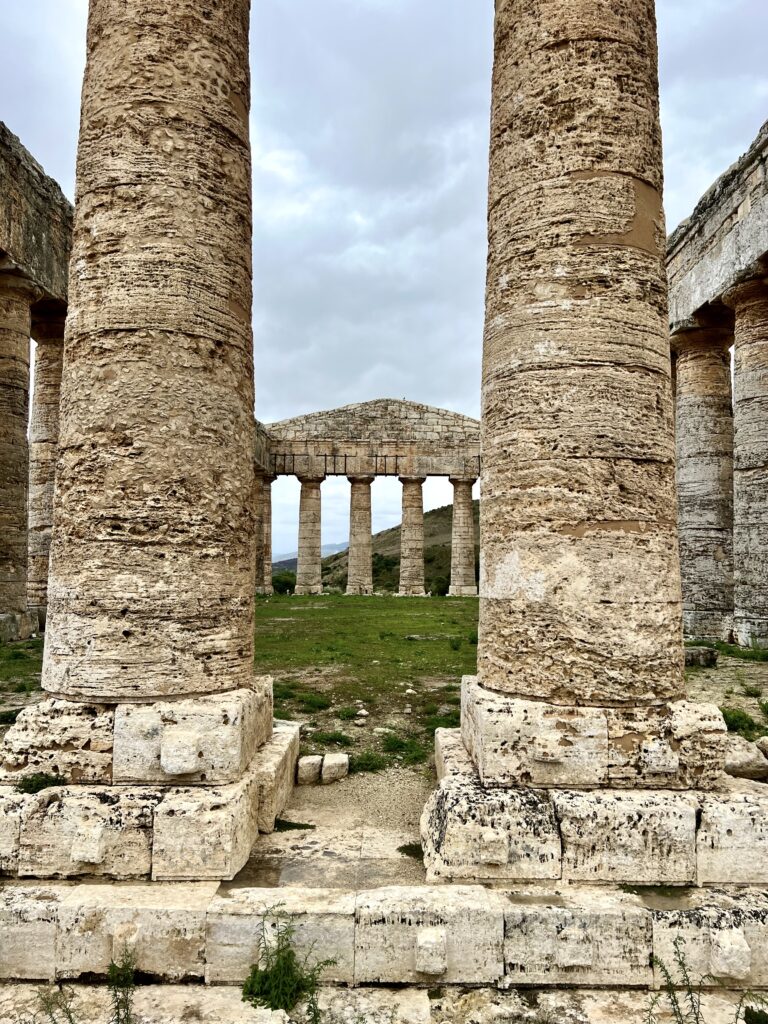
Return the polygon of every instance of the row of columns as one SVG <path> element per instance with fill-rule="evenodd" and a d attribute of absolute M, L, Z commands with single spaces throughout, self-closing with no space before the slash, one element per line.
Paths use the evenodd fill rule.
<path fill-rule="evenodd" d="M 676 371 L 676 432 L 684 625 L 687 635 L 728 639 L 732 635 L 743 646 L 768 646 L 768 284 L 757 278 L 738 286 L 722 297 L 734 314 L 733 327 L 703 327 L 673 336 Z M 735 354 L 732 392 L 730 347 Z"/>
<path fill-rule="evenodd" d="M 53 517 L 53 491 L 59 420 L 59 399 L 63 350 L 64 318 L 59 309 L 33 314 L 33 306 L 40 298 L 40 292 L 24 278 L 0 274 L 0 482 L 0 637 L 5 640 L 24 639 L 44 624 L 47 604 L 48 567 Z M 30 337 L 36 341 L 34 394 L 29 439 L 27 433 L 29 419 Z"/>
<path fill-rule="evenodd" d="M 423 477 L 399 477 L 402 487 L 402 514 L 399 594 L 403 596 L 425 596 L 424 545 Z M 295 593 L 299 595 L 322 594 L 321 503 L 321 487 L 324 477 L 298 477 L 301 485 L 300 498 L 298 552 Z M 347 594 L 359 596 L 373 594 L 371 486 L 374 476 L 350 477 L 350 521 Z M 475 569 L 475 544 L 472 491 L 475 480 L 470 478 L 450 478 L 454 491 L 452 530 L 450 596 L 477 596 Z M 271 486 L 275 478 L 261 476 L 257 483 L 257 530 L 261 530 L 263 540 L 257 552 L 257 575 L 258 593 L 271 593 Z"/>

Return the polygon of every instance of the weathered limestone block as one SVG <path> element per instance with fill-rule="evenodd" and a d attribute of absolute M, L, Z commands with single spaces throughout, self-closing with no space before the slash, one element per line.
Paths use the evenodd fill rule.
<path fill-rule="evenodd" d="M 699 804 L 695 797 L 680 793 L 640 791 L 555 792 L 552 797 L 563 843 L 562 857 L 563 879 L 577 881 L 687 884 L 696 881 L 696 819 Z"/>
<path fill-rule="evenodd" d="M 424 481 L 424 477 L 400 477 L 402 488 L 402 515 L 400 539 L 400 561 L 399 596 L 424 596 L 424 539 L 422 486 Z"/>
<path fill-rule="evenodd" d="M 348 579 L 346 591 L 347 595 L 368 595 L 373 593 L 372 556 L 372 530 L 371 487 L 374 477 L 350 477 L 350 527 L 348 561 Z"/>
<path fill-rule="evenodd" d="M 237 781 L 249 765 L 256 752 L 270 737 L 272 729 L 272 704 L 251 689 L 240 689 L 230 693 L 171 702 L 119 705 L 115 714 L 114 777 L 116 782 L 166 783 L 181 779 L 183 784 L 202 783 L 219 785 Z"/>
<path fill-rule="evenodd" d="M 298 551 L 295 593 L 301 595 L 322 594 L 323 590 L 322 578 L 321 525 L 321 490 L 322 478 L 300 477 L 301 486 L 299 518 Z"/>
<path fill-rule="evenodd" d="M 22 795 L 15 788 L 8 786 L 0 786 L 0 876 L 17 874 L 20 844 L 21 825 L 34 799 L 32 795 Z"/>
<path fill-rule="evenodd" d="M 478 674 L 483 685 L 521 697 L 581 706 L 652 704 L 683 697 L 681 607 L 674 472 L 674 435 L 664 261 L 665 251 L 654 0 L 617 0 L 611 4 L 541 0 L 534 5 L 515 0 L 496 7 L 489 193 L 489 245 L 483 367 L 481 546 L 482 552 Z"/>
<path fill-rule="evenodd" d="M 2 640 L 26 639 L 37 627 L 36 620 L 27 613 L 27 517 L 29 454 L 27 434 L 28 417 L 29 363 L 31 327 L 30 305 L 38 295 L 32 285 L 21 278 L 0 272 L 0 614 L 3 618 Z"/>
<path fill-rule="evenodd" d="M 578 889 L 568 888 L 549 894 L 536 892 L 508 893 L 509 905 L 505 912 L 505 937 L 504 941 L 505 985 L 646 986 L 652 983 L 652 924 L 650 912 L 641 906 L 636 898 L 594 888 Z"/>
<path fill-rule="evenodd" d="M 716 648 L 704 646 L 685 646 L 685 668 L 691 667 L 712 668 L 717 667 L 718 657 L 718 652 Z"/>
<path fill-rule="evenodd" d="M 653 909 L 653 944 L 655 956 L 665 964 L 677 984 L 683 984 L 675 958 L 674 942 L 679 937 L 685 941 L 684 950 L 690 976 L 695 979 L 704 979 L 704 985 L 714 987 L 721 985 L 755 989 L 768 989 L 768 896 L 763 892 L 754 891 L 693 890 L 681 903 L 680 909 Z M 657 989 L 664 986 L 664 977 L 657 963 L 654 969 L 654 982 Z"/>
<path fill-rule="evenodd" d="M 323 759 L 322 755 L 307 755 L 299 758 L 297 765 L 297 784 L 301 786 L 318 784 L 320 781 Z"/>
<path fill-rule="evenodd" d="M 266 926 L 268 943 L 278 928 L 286 926 L 286 915 L 291 915 L 295 931 L 294 946 L 299 956 L 308 955 L 315 959 L 335 959 L 336 963 L 323 972 L 323 981 L 352 984 L 354 980 L 355 942 L 355 895 L 337 890 L 285 887 L 278 890 L 253 888 L 229 890 L 213 900 L 207 915 L 206 983 L 242 983 L 253 965 L 259 963 L 259 949 L 263 931 Z"/>
<path fill-rule="evenodd" d="M 475 770 L 472 760 L 463 743 L 460 729 L 450 729 L 440 728 L 435 731 L 435 765 L 438 782 L 449 776 L 471 776 Z"/>
<path fill-rule="evenodd" d="M 323 785 L 331 784 L 346 778 L 349 772 L 349 755 L 342 752 L 331 752 L 325 754 L 323 758 L 321 777 Z"/>
<path fill-rule="evenodd" d="M 725 296 L 725 301 L 733 307 L 735 316 L 734 344 L 734 501 L 733 524 L 734 548 L 734 624 L 738 642 L 746 646 L 768 646 L 768 513 L 765 496 L 768 491 L 768 287 L 763 279 L 756 279 L 735 288 Z"/>
<path fill-rule="evenodd" d="M 161 793 L 148 789 L 115 787 L 97 788 L 83 786 L 54 788 L 42 791 L 26 812 L 21 828 L 18 872 L 20 877 L 69 877 L 91 875 L 127 879 L 149 876 L 152 864 L 153 814 Z"/>
<path fill-rule="evenodd" d="M 406 887 L 392 886 L 358 894 L 355 913 L 355 984 L 388 983 L 430 983 L 496 984 L 503 976 L 504 896 L 491 891 L 470 886 Z"/>
<path fill-rule="evenodd" d="M 136 970 L 154 977 L 175 981 L 203 977 L 205 965 L 206 912 L 216 893 L 217 882 L 204 883 L 80 885 L 73 888 L 62 898 L 58 913 L 57 974 L 59 978 L 76 979 L 84 975 L 106 975 L 111 960 L 118 962 L 126 950 L 134 955 Z"/>
<path fill-rule="evenodd" d="M 421 820 L 421 834 L 428 881 L 443 879 L 478 880 L 496 879 L 509 881 L 545 879 L 559 879 L 561 875 L 561 848 L 560 835 L 549 795 L 538 790 L 484 790 L 475 775 L 446 776 L 427 801 Z"/>
<path fill-rule="evenodd" d="M 734 780 L 727 793 L 704 795 L 701 802 L 701 819 L 697 837 L 698 884 L 764 884 L 768 882 L 768 797 L 761 783 L 738 782 Z"/>
<path fill-rule="evenodd" d="M 742 737 L 735 734 L 728 734 L 725 762 L 725 772 L 732 777 L 763 781 L 768 780 L 768 759 L 757 744 L 748 741 Z"/>
<path fill-rule="evenodd" d="M 102 705 L 81 704 L 60 700 L 48 699 L 23 709 L 0 743 L 0 781 L 12 782 L 36 772 L 59 776 L 63 783 L 93 784 L 111 782 L 114 712 L 112 708 Z"/>
<path fill-rule="evenodd" d="M 472 491 L 474 479 L 451 478 L 453 495 L 451 550 L 451 574 L 449 596 L 477 596 L 477 584 L 475 572 L 475 535 Z"/>
<path fill-rule="evenodd" d="M 45 625 L 50 548 L 53 518 L 53 506 L 56 458 L 59 430 L 60 389 L 63 357 L 64 315 L 60 313 L 33 320 L 32 327 L 35 344 L 34 386 L 29 434 L 28 564 L 27 594 L 30 609 L 36 613 L 42 629 Z"/>
<path fill-rule="evenodd" d="M 256 781 L 258 788 L 258 831 L 264 833 L 273 833 L 276 820 L 288 804 L 293 789 L 300 744 L 300 726 L 294 723 L 276 720 L 274 724 L 274 728 L 271 740 L 255 755 L 250 770 Z"/>
<path fill-rule="evenodd" d="M 711 788 L 722 775 L 726 727 L 718 707 L 682 701 L 657 707 L 625 708 L 569 707 L 538 701 L 525 701 L 490 691 L 479 685 L 475 677 L 464 677 L 462 689 L 462 736 L 485 786 L 527 786 L 592 788 L 602 786 L 644 788 Z"/>
<path fill-rule="evenodd" d="M 16 884 L 0 887 L 0 979 L 10 981 L 31 980 L 52 981 L 56 974 L 56 946 L 58 911 L 59 903 L 63 893 L 62 887 L 43 885 Z"/>
<path fill-rule="evenodd" d="M 57 467 L 56 528 L 53 534 L 43 686 L 50 693 L 85 700 L 138 700 L 229 691 L 248 686 L 253 676 L 254 536 L 253 523 L 254 446 L 251 267 L 251 213 L 249 129 L 248 0 L 228 0 L 207 6 L 188 0 L 168 5 L 158 0 L 127 5 L 118 0 L 94 0 L 90 5 L 87 62 L 82 97 L 75 213 Z M 173 96 L 173 114 L 157 97 Z"/>
<path fill-rule="evenodd" d="M 258 833 L 259 783 L 253 764 L 239 782 L 223 786 L 173 789 L 165 795 L 155 812 L 152 852 L 152 879 L 157 880 L 186 880 L 231 879 L 245 864 Z"/>

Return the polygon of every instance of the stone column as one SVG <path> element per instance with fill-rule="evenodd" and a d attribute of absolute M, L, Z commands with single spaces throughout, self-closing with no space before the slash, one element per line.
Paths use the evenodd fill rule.
<path fill-rule="evenodd" d="M 450 596 L 474 596 L 478 594 L 475 572 L 475 538 L 472 489 L 475 481 L 471 479 L 450 478 L 454 491 L 452 519 Z"/>
<path fill-rule="evenodd" d="M 350 534 L 348 558 L 348 579 L 346 593 L 350 595 L 369 595 L 373 593 L 372 554 L 372 530 L 371 487 L 374 477 L 350 477 L 351 490 L 350 495 Z"/>
<path fill-rule="evenodd" d="M 300 595 L 323 594 L 321 559 L 321 488 L 322 478 L 300 478 L 301 487 L 300 502 L 297 571 L 295 593 Z"/>
<path fill-rule="evenodd" d="M 729 348 L 732 343 L 732 331 L 710 328 L 681 333 L 672 339 L 676 369 L 676 427 L 678 504 L 684 631 L 689 636 L 728 640 L 733 628 L 733 417 L 731 397 L 731 364 Z"/>
<path fill-rule="evenodd" d="M 263 477 L 262 511 L 263 533 L 263 585 L 262 594 L 273 594 L 272 571 L 272 507 L 271 490 L 275 477 Z"/>
<path fill-rule="evenodd" d="M 425 477 L 399 477 L 402 487 L 402 509 L 399 596 L 425 596 L 424 571 L 424 545 L 423 500 L 422 487 Z"/>
<path fill-rule="evenodd" d="M 43 684 L 49 692 L 83 700 L 136 700 L 168 695 L 207 694 L 251 686 L 253 678 L 253 454 L 255 438 L 251 312 L 251 188 L 249 132 L 248 0 L 224 0 L 215 4 L 176 0 L 171 7 L 156 0 L 91 0 L 80 130 L 71 277 L 61 397 L 61 423 Z"/>
<path fill-rule="evenodd" d="M 735 632 L 738 642 L 745 646 L 768 647 L 768 286 L 765 280 L 752 280 L 730 292 L 724 299 L 735 312 L 734 431 L 734 607 Z"/>
<path fill-rule="evenodd" d="M 263 475 L 257 471 L 255 475 L 254 490 L 254 521 L 255 549 L 254 556 L 255 560 L 254 587 L 256 594 L 263 594 L 265 574 L 264 565 L 264 500 L 265 488 Z"/>
<path fill-rule="evenodd" d="M 38 625 L 27 609 L 27 576 L 28 562 L 27 519 L 29 452 L 27 435 L 31 322 L 30 306 L 35 296 L 24 280 L 8 275 L 0 275 L 0 641 L 26 639 Z"/>
<path fill-rule="evenodd" d="M 44 630 L 46 616 L 50 546 L 53 521 L 53 504 L 56 460 L 59 431 L 59 412 L 65 315 L 42 318 L 33 324 L 33 335 L 36 342 L 30 435 L 29 500 L 28 517 L 28 604 L 31 612 L 37 615 L 40 626 Z"/>
<path fill-rule="evenodd" d="M 665 239 L 653 0 L 619 0 L 615 3 L 497 0 L 489 195 L 489 244 L 482 396 L 482 475 L 479 675 L 485 686 L 560 703 L 623 704 L 660 702 L 683 693 L 681 607 L 674 471 L 674 442 L 664 258 Z"/>

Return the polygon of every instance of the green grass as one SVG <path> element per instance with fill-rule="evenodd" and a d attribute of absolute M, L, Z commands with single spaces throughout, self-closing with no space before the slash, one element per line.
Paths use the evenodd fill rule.
<path fill-rule="evenodd" d="M 709 647 L 717 650 L 725 656 L 749 661 L 768 662 L 768 648 L 748 648 L 726 643 L 721 641 L 716 641 L 693 639 L 685 642 L 685 646 L 690 647 Z"/>
<path fill-rule="evenodd" d="M 367 749 L 358 754 L 351 756 L 350 761 L 349 770 L 350 774 L 354 774 L 368 772 L 377 772 L 381 771 L 388 766 L 388 760 L 381 754 L 373 750 Z"/>
<path fill-rule="evenodd" d="M 0 645 L 0 696 L 4 693 L 27 693 L 39 689 L 42 664 L 43 641 L 41 637 L 24 641 Z"/>
<path fill-rule="evenodd" d="M 428 759 L 429 749 L 415 735 L 400 736 L 394 733 L 387 733 L 382 740 L 382 748 L 385 753 L 396 755 L 397 759 L 408 765 L 413 765 L 422 763 Z"/>
<path fill-rule="evenodd" d="M 740 709 L 727 707 L 722 707 L 721 709 L 728 731 L 740 735 L 749 741 L 753 741 L 768 733 L 768 727 L 760 724 L 748 713 Z"/>
<path fill-rule="evenodd" d="M 318 730 L 309 736 L 313 745 L 327 746 L 348 747 L 353 746 L 353 740 L 347 735 L 339 730 L 329 731 Z"/>

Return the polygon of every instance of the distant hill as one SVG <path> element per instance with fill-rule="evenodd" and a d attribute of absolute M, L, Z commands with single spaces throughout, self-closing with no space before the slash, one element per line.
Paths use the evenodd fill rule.
<path fill-rule="evenodd" d="M 298 551 L 292 553 L 278 555 L 273 562 L 273 569 L 277 571 L 296 571 Z M 348 545 L 344 543 L 338 543 L 334 544 L 323 544 L 321 550 L 323 556 L 329 556 L 347 550 Z"/>
<path fill-rule="evenodd" d="M 452 506 L 448 505 L 425 513 L 424 521 L 425 575 L 426 590 L 435 593 L 446 593 L 450 579 Z M 400 526 L 373 535 L 373 566 L 374 588 L 378 590 L 396 591 L 399 583 L 400 541 Z M 326 586 L 345 588 L 347 579 L 348 554 L 346 550 L 323 559 L 323 581 Z M 479 501 L 473 502 L 475 526 L 476 550 L 479 546 Z"/>

